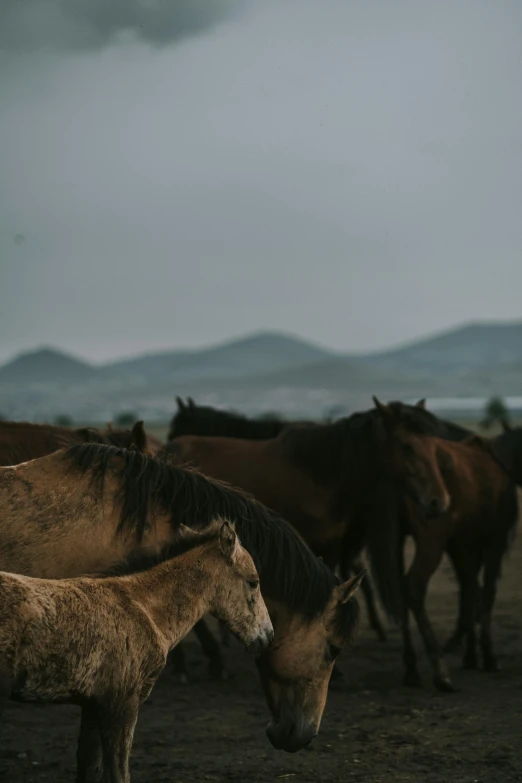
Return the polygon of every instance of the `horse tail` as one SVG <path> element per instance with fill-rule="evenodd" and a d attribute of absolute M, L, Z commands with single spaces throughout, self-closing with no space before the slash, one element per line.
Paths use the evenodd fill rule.
<path fill-rule="evenodd" d="M 394 484 L 388 481 L 382 481 L 375 488 L 375 494 L 369 502 L 367 517 L 365 521 L 366 543 L 373 577 L 376 583 L 381 603 L 389 619 L 400 623 L 404 613 L 405 603 L 403 581 L 404 577 L 402 564 L 403 556 L 403 538 L 401 526 L 401 498 Z"/>

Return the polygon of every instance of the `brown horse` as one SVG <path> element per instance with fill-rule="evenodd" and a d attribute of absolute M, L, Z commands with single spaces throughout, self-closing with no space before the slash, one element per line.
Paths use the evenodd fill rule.
<path fill-rule="evenodd" d="M 0 569 L 45 578 L 65 578 L 105 569 L 133 553 L 158 548 L 177 541 L 181 524 L 200 529 L 218 515 L 234 521 L 240 540 L 253 557 L 260 574 L 262 592 L 274 622 L 275 643 L 259 662 L 261 678 L 273 717 L 267 732 L 274 746 L 296 752 L 317 734 L 325 704 L 328 684 L 336 655 L 353 639 L 357 617 L 357 601 L 342 599 L 338 581 L 324 563 L 315 557 L 290 524 L 243 493 L 189 470 L 178 468 L 140 453 L 96 444 L 85 444 L 13 467 L 0 469 Z M 348 592 L 354 588 L 351 581 L 345 587 Z"/>
<path fill-rule="evenodd" d="M 364 545 L 368 545 L 384 606 L 393 617 L 400 618 L 403 612 L 403 597 L 400 577 L 396 564 L 397 537 L 395 528 L 386 525 L 387 517 L 374 514 L 375 498 L 380 498 L 379 485 L 389 481 L 414 499 L 426 516 L 436 516 L 448 508 L 449 496 L 440 472 L 433 439 L 411 431 L 398 414 L 376 401 L 376 409 L 327 425 L 289 426 L 278 438 L 266 441 L 249 441 L 226 438 L 180 437 L 167 444 L 166 452 L 180 463 L 192 463 L 205 473 L 228 481 L 247 490 L 268 506 L 275 509 L 293 524 L 313 549 L 333 568 L 338 564 L 345 568 Z"/>
<path fill-rule="evenodd" d="M 58 450 L 76 444 L 88 442 L 95 443 L 103 443 L 124 448 L 135 447 L 152 454 L 156 453 L 161 446 L 159 441 L 145 434 L 142 421 L 135 424 L 132 430 L 114 430 L 111 426 L 102 431 L 89 427 L 74 429 L 45 424 L 36 424 L 25 422 L 12 422 L 0 421 L 0 466 L 13 465 L 48 455 Z"/>
<path fill-rule="evenodd" d="M 202 436 L 236 438 L 248 440 L 266 440 L 277 437 L 291 423 L 274 417 L 255 419 L 233 412 L 196 404 L 190 396 L 185 403 L 178 395 L 177 400 L 177 410 L 171 421 L 168 436 L 169 441 L 184 435 L 198 435 Z M 212 676 L 223 676 L 224 670 L 219 646 L 202 622 L 195 629 L 200 636 L 203 647 L 210 659 L 209 668 Z M 370 624 L 380 641 L 386 641 L 386 634 L 378 612 L 371 580 L 367 574 L 361 586 L 367 609 Z M 183 679 L 187 678 L 182 647 L 178 646 L 176 650 L 176 665 Z M 364 570 L 362 562 L 358 557 L 353 563 L 344 565 L 344 576 Z M 302 424 L 310 424 L 314 422 L 295 422 Z"/>
<path fill-rule="evenodd" d="M 240 544 L 233 527 L 219 519 L 200 534 L 187 533 L 184 543 L 185 552 L 139 573 L 120 577 L 46 580 L 0 572 L 0 602 L 3 610 L 0 630 L 0 715 L 2 710 L 2 693 L 18 701 L 63 702 L 81 705 L 82 717 L 77 756 L 77 781 L 103 780 L 109 783 L 126 783 L 130 782 L 129 759 L 139 706 L 149 695 L 164 666 L 168 652 L 186 635 L 198 619 L 208 612 L 220 618 L 251 652 L 258 654 L 267 649 L 273 638 L 273 628 L 259 589 L 259 579 L 252 558 Z"/>
<path fill-rule="evenodd" d="M 429 581 L 446 551 L 455 569 L 460 587 L 459 616 L 457 627 L 446 648 L 450 651 L 456 650 L 463 638 L 467 637 L 464 665 L 472 669 L 477 666 L 475 619 L 480 616 L 483 663 L 486 671 L 496 671 L 498 667 L 491 640 L 491 620 L 501 563 L 515 529 L 518 513 L 514 482 L 522 452 L 522 431 L 510 431 L 492 439 L 480 439 L 465 429 L 439 419 L 425 409 L 423 405 L 407 406 L 401 403 L 390 403 L 390 407 L 420 433 L 434 435 L 439 463 L 452 500 L 450 511 L 427 525 L 419 516 L 415 506 L 397 494 L 393 485 L 381 493 L 379 511 L 388 518 L 390 527 L 397 528 L 400 541 L 397 551 L 399 572 L 405 574 L 402 554 L 405 536 L 411 534 L 415 543 L 415 556 L 404 582 L 405 600 L 403 622 L 405 680 L 408 685 L 418 685 L 420 681 L 408 624 L 408 607 L 413 611 L 427 651 L 434 667 L 437 685 L 446 690 L 453 690 L 444 664 L 440 647 L 426 612 L 425 601 Z M 479 591 L 478 576 L 481 570 L 485 573 L 481 612 L 477 611 Z"/>

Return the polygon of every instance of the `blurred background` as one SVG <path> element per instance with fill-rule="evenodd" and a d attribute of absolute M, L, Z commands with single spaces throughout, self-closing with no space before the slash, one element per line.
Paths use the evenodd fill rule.
<path fill-rule="evenodd" d="M 371 405 L 371 395 L 408 401 L 427 396 L 431 410 L 475 423 L 522 418 L 522 102 L 521 4 L 515 1 L 337 0 L 128 0 L 2 0 L 0 7 L 0 417 L 69 424 L 128 423 L 139 417 L 160 431 L 175 409 L 175 394 L 250 414 L 334 418 Z"/>

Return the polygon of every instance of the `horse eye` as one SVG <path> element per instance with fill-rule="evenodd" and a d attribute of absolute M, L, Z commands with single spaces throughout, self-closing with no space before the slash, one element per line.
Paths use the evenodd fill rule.
<path fill-rule="evenodd" d="M 330 654 L 332 659 L 334 659 L 338 657 L 342 650 L 343 649 L 330 643 L 329 648 Z"/>
<path fill-rule="evenodd" d="M 257 580 L 250 580 L 252 581 L 248 581 L 248 583 L 249 587 L 253 590 L 255 590 L 257 589 L 259 585 L 259 581 Z"/>

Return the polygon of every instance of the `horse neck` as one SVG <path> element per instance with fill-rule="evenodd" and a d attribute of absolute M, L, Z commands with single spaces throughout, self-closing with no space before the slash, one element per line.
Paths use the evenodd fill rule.
<path fill-rule="evenodd" d="M 129 577 L 138 594 L 134 597 L 143 607 L 165 639 L 170 650 L 187 635 L 193 627 L 207 612 L 211 611 L 216 591 L 216 584 L 212 567 L 214 559 L 203 554 L 202 547 L 198 547 L 184 554 L 163 563 L 149 570 Z"/>

